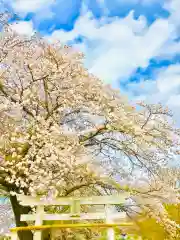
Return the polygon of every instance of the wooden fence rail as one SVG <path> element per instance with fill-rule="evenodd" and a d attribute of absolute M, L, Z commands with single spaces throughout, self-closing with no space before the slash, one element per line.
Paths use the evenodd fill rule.
<path fill-rule="evenodd" d="M 35 231 L 33 240 L 41 240 L 42 236 L 42 230 L 58 228 L 58 229 L 67 228 L 107 228 L 107 240 L 115 240 L 115 233 L 114 228 L 116 227 L 129 226 L 133 223 L 123 222 L 122 224 L 122 220 L 126 220 L 126 214 L 123 212 L 116 212 L 113 207 L 115 205 L 123 204 L 130 194 L 122 194 L 120 195 L 102 196 L 82 197 L 78 198 L 74 197 L 58 198 L 50 200 L 39 198 L 41 197 L 33 197 L 21 195 L 17 195 L 17 198 L 21 205 L 26 206 L 31 206 L 36 208 L 36 212 L 33 214 L 26 214 L 21 215 L 21 221 L 30 221 L 34 222 L 34 226 L 22 227 L 18 227 L 11 229 L 11 234 L 12 240 L 18 240 L 18 231 L 36 230 Z M 80 221 L 87 220 L 103 220 L 104 223 L 94 223 L 82 224 L 78 223 L 70 224 L 65 224 L 43 225 L 44 220 L 60 221 L 58 220 L 67 221 L 76 220 Z M 46 213 L 44 207 L 47 206 L 52 206 L 50 205 L 63 206 L 70 206 L 70 213 L 54 214 L 50 214 Z M 81 206 L 84 205 L 92 206 L 96 205 L 96 213 L 92 212 L 86 213 L 81 212 Z M 98 206 L 101 205 L 105 207 L 101 210 Z M 115 219 L 117 223 L 114 223 Z"/>

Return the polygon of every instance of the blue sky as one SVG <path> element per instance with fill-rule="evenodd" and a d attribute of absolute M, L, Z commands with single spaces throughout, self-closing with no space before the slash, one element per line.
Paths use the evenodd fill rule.
<path fill-rule="evenodd" d="M 76 49 L 84 52 L 86 56 L 85 63 L 86 67 L 105 82 L 110 83 L 115 87 L 120 89 L 123 93 L 127 94 L 132 101 L 141 100 L 145 100 L 151 102 L 161 102 L 169 107 L 174 111 L 175 117 L 178 121 L 178 115 L 180 104 L 180 0 L 77 0 L 3 0 L 7 7 L 17 14 L 19 19 L 18 24 L 13 26 L 16 31 L 27 34 L 31 34 L 35 31 L 40 31 L 42 35 L 51 41 L 58 40 L 73 45 Z"/>

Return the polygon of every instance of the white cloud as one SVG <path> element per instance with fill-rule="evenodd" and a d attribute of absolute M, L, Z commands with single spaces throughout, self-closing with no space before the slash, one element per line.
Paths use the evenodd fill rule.
<path fill-rule="evenodd" d="M 135 94 L 140 95 L 142 94 L 143 96 L 146 95 L 147 99 L 153 95 L 153 98 L 162 100 L 166 103 L 168 101 L 171 95 L 180 95 L 180 64 L 174 64 L 170 65 L 170 66 L 162 68 L 158 71 L 155 77 L 155 80 L 148 79 L 145 81 L 143 80 L 137 83 L 131 83 L 127 84 L 128 88 L 132 90 Z"/>
<path fill-rule="evenodd" d="M 180 105 L 180 95 L 174 95 L 170 96 L 170 98 L 168 100 L 167 104 L 171 107 L 173 108 L 174 107 L 178 107 L 179 109 Z M 179 116 L 179 112 L 178 110 L 178 114 Z"/>
<path fill-rule="evenodd" d="M 81 15 L 77 21 L 73 30 L 69 32 L 67 32 L 60 30 L 56 30 L 51 37 L 65 41 L 72 40 L 79 36 L 83 36 L 85 39 L 86 49 L 85 53 L 88 59 L 86 63 L 90 71 L 106 82 L 110 82 L 129 77 L 136 68 L 140 66 L 145 68 L 148 64 L 149 59 L 159 54 L 162 47 L 170 37 L 173 31 L 173 26 L 169 24 L 168 20 L 162 19 L 157 20 L 148 28 L 145 17 L 141 16 L 136 21 L 133 16 L 133 12 L 130 12 L 128 16 L 124 18 L 106 18 L 99 20 L 94 19 L 90 12 Z"/>
<path fill-rule="evenodd" d="M 174 23 L 172 24 L 179 25 L 180 25 L 180 16 L 179 12 L 180 6 L 180 1 L 178 0 L 168 0 L 170 1 L 166 1 L 164 7 L 166 9 L 171 13 L 170 20 L 172 22 Z"/>
<path fill-rule="evenodd" d="M 67 42 L 73 40 L 79 36 L 83 36 L 85 40 L 77 45 L 75 45 L 85 52 L 86 56 L 86 65 L 90 71 L 106 82 L 110 82 L 116 85 L 116 81 L 120 80 L 122 81 L 130 76 L 137 67 L 147 67 L 150 59 L 154 57 L 170 57 L 180 51 L 180 44 L 174 42 L 175 36 L 176 38 L 179 15 L 177 6 L 179 6 L 180 2 L 179 0 L 173 0 L 164 6 L 170 11 L 170 17 L 167 19 L 157 19 L 152 25 L 148 26 L 146 22 L 146 18 L 140 15 L 139 19 L 134 19 L 133 12 L 130 12 L 128 16 L 124 18 L 109 18 L 106 16 L 100 20 L 95 19 L 90 12 L 83 11 L 81 15 L 76 22 L 73 30 L 69 32 L 58 30 L 54 31 L 50 39 L 59 39 L 63 42 Z M 144 4 L 151 4 L 157 0 L 144 0 L 142 1 L 138 1 Z M 102 6 L 106 2 L 101 0 L 97 2 Z"/>
<path fill-rule="evenodd" d="M 160 102 L 167 106 L 173 111 L 174 118 L 179 127 L 180 125 L 179 113 L 180 103 L 180 64 L 173 64 L 165 68 L 160 69 L 157 74 L 155 78 L 155 80 L 148 79 L 147 81 L 143 81 L 143 80 L 139 83 L 131 83 L 127 84 L 128 89 L 130 97 L 135 100 L 140 101 L 138 100 L 143 100 L 150 103 L 155 103 Z"/>
<path fill-rule="evenodd" d="M 16 12 L 25 14 L 24 13 L 32 12 L 36 12 L 43 8 L 46 8 L 52 5 L 55 1 L 56 0 L 12 0 L 10 1 L 12 6 L 15 11 Z"/>
<path fill-rule="evenodd" d="M 77 34 L 73 31 L 67 32 L 63 30 L 57 31 L 59 30 L 55 30 L 51 35 L 52 36 L 46 36 L 47 39 L 52 42 L 58 40 L 59 40 L 64 44 L 68 42 L 68 41 L 73 39 L 77 37 Z"/>
<path fill-rule="evenodd" d="M 168 41 L 160 51 L 159 58 L 160 59 L 170 59 L 177 54 L 179 54 L 180 52 L 180 42 L 176 41 L 178 42 L 173 41 L 169 41 L 169 43 Z"/>
<path fill-rule="evenodd" d="M 170 15 L 168 19 L 169 25 L 175 29 L 174 33 L 171 35 L 168 41 L 165 45 L 161 50 L 159 57 L 162 58 L 170 58 L 174 56 L 175 55 L 180 53 L 180 42 L 176 41 L 174 41 L 174 39 L 180 36 L 180 16 L 179 12 L 180 6 L 180 1 L 178 0 L 168 0 L 170 1 L 166 1 L 164 5 L 164 8 L 169 11 Z"/>
<path fill-rule="evenodd" d="M 11 28 L 19 34 L 26 35 L 30 36 L 33 35 L 34 31 L 33 29 L 33 25 L 32 21 L 20 21 L 16 23 L 13 23 L 11 26 Z"/>
<path fill-rule="evenodd" d="M 176 91 L 179 86 L 180 88 L 180 65 L 178 64 L 174 65 L 171 65 L 167 68 L 162 70 L 158 76 L 157 81 L 157 85 L 159 92 L 164 93 L 162 94 L 173 92 L 171 91 Z"/>

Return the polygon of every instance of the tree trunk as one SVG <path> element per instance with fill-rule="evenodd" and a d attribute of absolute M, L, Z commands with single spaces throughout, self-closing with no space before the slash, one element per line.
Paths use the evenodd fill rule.
<path fill-rule="evenodd" d="M 29 225 L 25 222 L 21 222 L 20 219 L 21 214 L 28 214 L 31 209 L 30 207 L 21 206 L 17 200 L 17 197 L 15 196 L 10 196 L 10 199 L 12 207 L 14 213 L 15 221 L 17 227 L 22 226 L 27 226 Z M 18 234 L 19 240 L 33 240 L 33 233 L 30 231 L 20 231 L 22 232 L 18 232 Z"/>

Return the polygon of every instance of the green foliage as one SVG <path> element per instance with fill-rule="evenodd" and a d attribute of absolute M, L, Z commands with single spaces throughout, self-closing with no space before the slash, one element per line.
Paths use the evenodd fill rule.
<path fill-rule="evenodd" d="M 169 239 L 169 236 L 167 231 L 164 227 L 164 226 L 159 223 L 155 218 L 151 218 L 147 217 L 144 213 L 144 217 L 142 219 L 141 217 L 137 219 L 136 223 L 138 227 L 138 228 L 131 231 L 132 232 L 142 236 L 142 239 L 156 240 L 161 239 Z M 170 219 L 178 224 L 180 224 L 180 205 L 167 204 L 166 203 L 165 208 L 167 211 L 169 219 Z M 179 232 L 177 232 L 177 236 L 174 236 L 173 240 L 174 239 L 178 239 L 179 240 Z"/>
<path fill-rule="evenodd" d="M 10 237 L 2 236 L 0 236 L 0 240 L 10 240 Z"/>
<path fill-rule="evenodd" d="M 120 236 L 116 236 L 115 240 L 126 240 L 124 239 L 129 240 L 141 240 L 141 237 L 139 236 L 134 236 L 136 235 L 130 236 L 126 236 L 126 238 L 123 238 L 125 237 L 118 235 Z M 107 240 L 107 236 L 103 236 L 98 239 L 99 240 Z"/>

